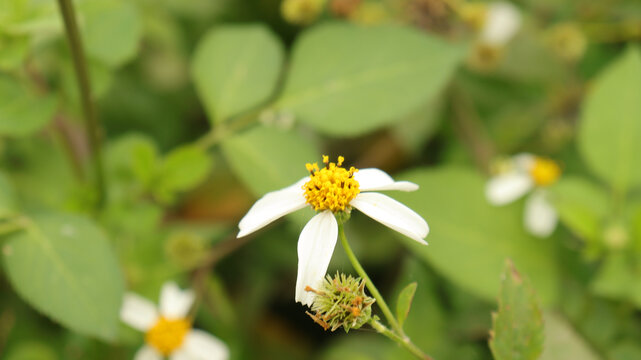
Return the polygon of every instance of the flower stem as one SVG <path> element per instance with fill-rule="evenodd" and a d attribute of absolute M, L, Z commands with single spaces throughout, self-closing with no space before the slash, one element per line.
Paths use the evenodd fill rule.
<path fill-rule="evenodd" d="M 365 280 L 368 289 L 376 300 L 376 302 L 396 333 L 402 337 L 406 337 L 401 327 L 389 308 L 382 296 L 369 277 L 355 256 L 347 240 L 344 232 L 343 225 L 339 223 L 338 228 L 339 235 L 343 247 L 354 268 L 361 278 Z"/>
<path fill-rule="evenodd" d="M 376 320 L 371 320 L 370 324 L 377 332 L 387 337 L 395 342 L 409 351 L 419 359 L 426 360 L 433 360 L 431 357 L 424 353 L 406 337 L 404 338 L 400 336 L 393 332 L 382 324 Z"/>
<path fill-rule="evenodd" d="M 106 188 L 101 149 L 99 138 L 99 124 L 97 119 L 95 105 L 92 97 L 90 81 L 87 68 L 87 64 L 74 11 L 72 0 L 58 0 L 59 7 L 65 24 L 66 34 L 72 54 L 74 69 L 78 84 L 84 116 L 86 133 L 91 149 L 91 153 L 95 176 L 95 184 L 98 198 L 96 204 L 99 209 L 104 203 L 106 195 Z"/>

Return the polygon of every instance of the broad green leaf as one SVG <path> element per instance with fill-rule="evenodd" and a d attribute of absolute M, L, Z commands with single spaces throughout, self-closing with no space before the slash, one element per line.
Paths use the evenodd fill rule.
<path fill-rule="evenodd" d="M 629 301 L 639 308 L 641 308 L 641 258 L 618 252 L 616 252 L 609 255 L 603 263 L 591 285 L 592 291 L 596 294 L 605 297 L 615 299 L 623 299 Z"/>
<path fill-rule="evenodd" d="M 435 96 L 444 87 L 465 53 L 463 47 L 439 39 L 423 32 L 400 26 L 361 27 L 343 23 L 331 23 L 314 27 L 300 36 L 294 47 L 291 63 L 291 68 L 286 80 L 283 92 L 275 106 L 279 111 L 292 113 L 301 121 L 325 133 L 338 136 L 358 135 L 392 123 L 416 110 Z"/>
<path fill-rule="evenodd" d="M 21 65 L 29 50 L 29 38 L 25 36 L 8 36 L 0 33 L 0 50 L 0 69 L 5 70 L 13 70 L 17 68 Z"/>
<path fill-rule="evenodd" d="M 562 317 L 553 313 L 547 313 L 544 315 L 545 333 L 544 348 L 539 360 L 579 359 L 584 360 L 603 360 L 592 349 L 586 340 L 576 333 L 572 326 Z"/>
<path fill-rule="evenodd" d="M 107 150 L 107 164 L 111 175 L 119 179 L 128 180 L 135 178 L 147 187 L 151 184 L 157 173 L 160 161 L 157 148 L 152 139 L 145 135 L 141 134 L 130 134 L 119 138 L 111 142 Z"/>
<path fill-rule="evenodd" d="M 226 140 L 222 144 L 223 152 L 235 174 L 247 185 L 254 195 L 259 197 L 268 192 L 277 190 L 290 185 L 308 175 L 305 164 L 311 162 L 319 162 L 322 158 L 314 145 L 297 134 L 269 127 L 258 126 L 246 132 L 237 135 Z"/>
<path fill-rule="evenodd" d="M 416 290 L 417 286 L 416 281 L 407 285 L 401 292 L 398 297 L 397 301 L 396 312 L 396 316 L 399 323 L 402 327 L 409 313 Z"/>
<path fill-rule="evenodd" d="M 31 92 L 18 82 L 8 77 L 0 75 L 0 135 L 19 136 L 27 136 L 45 126 L 53 117 L 57 104 L 55 97 L 51 96 L 39 96 Z"/>
<path fill-rule="evenodd" d="M 524 231 L 522 220 L 522 204 L 518 203 L 503 207 L 496 207 L 489 204 L 484 195 L 485 180 L 471 170 L 453 167 L 436 169 L 418 169 L 395 177 L 399 179 L 412 181 L 420 186 L 419 191 L 408 193 L 394 193 L 394 197 L 420 214 L 429 223 L 431 231 L 427 238 L 430 246 L 421 246 L 403 237 L 416 255 L 428 262 L 450 280 L 479 296 L 489 300 L 495 299 L 499 291 L 499 284 L 496 280 L 502 272 L 506 258 L 511 258 L 514 263 L 532 282 L 543 303 L 548 304 L 556 300 L 558 284 L 558 270 L 554 249 L 554 243 L 532 237 Z"/>
<path fill-rule="evenodd" d="M 600 237 L 602 229 L 602 223 L 608 214 L 609 202 L 606 194 L 603 189 L 587 180 L 576 177 L 563 177 L 554 185 L 550 189 L 552 195 L 550 198 L 558 211 L 561 222 L 582 238 L 589 241 L 597 241 Z"/>
<path fill-rule="evenodd" d="M 641 167 L 637 166 L 638 155 L 641 151 L 641 101 L 641 55 L 637 47 L 629 47 L 624 53 L 601 73 L 594 82 L 583 104 L 581 124 L 578 135 L 578 145 L 585 161 L 595 173 L 619 191 L 626 191 L 630 188 L 641 184 Z"/>
<path fill-rule="evenodd" d="M 212 123 L 222 122 L 267 100 L 274 91 L 279 77 L 283 60 L 283 48 L 279 39 L 264 25 L 232 25 L 217 27 L 210 31 L 199 44 L 195 54 L 191 70 L 192 77 L 195 83 L 201 100 L 204 104 Z"/>
<path fill-rule="evenodd" d="M 0 172 L 0 218 L 16 210 L 15 192 L 11 183 L 8 177 L 4 175 L 4 173 Z"/>
<path fill-rule="evenodd" d="M 518 273 L 512 262 L 508 261 L 504 272 L 502 276 L 501 287 L 498 299 L 498 311 L 492 314 L 493 326 L 490 335 L 489 345 L 496 360 L 536 360 L 542 351 L 544 338 L 543 329 L 543 317 L 534 291 L 528 280 Z"/>
<path fill-rule="evenodd" d="M 179 191 L 185 191 L 199 184 L 208 175 L 212 165 L 212 160 L 208 155 L 204 149 L 194 146 L 189 145 L 174 149 L 165 158 L 160 168 L 156 178 L 156 182 L 153 187 L 155 194 L 161 198 L 171 198 L 172 194 Z"/>
<path fill-rule="evenodd" d="M 123 294 L 123 281 L 118 262 L 103 232 L 87 219 L 73 215 L 49 214 L 34 217 L 26 230 L 7 238 L 2 254 L 8 277 L 14 289 L 27 303 L 66 327 L 83 334 L 107 340 L 114 340 L 119 324 L 119 310 Z"/>
<path fill-rule="evenodd" d="M 92 0 L 82 2 L 79 11 L 83 18 L 84 27 L 82 32 L 87 54 L 111 66 L 118 66 L 133 58 L 137 52 L 142 33 L 142 22 L 135 4 L 124 0 Z"/>
<path fill-rule="evenodd" d="M 43 342 L 39 342 L 31 340 L 26 340 L 10 348 L 6 355 L 3 359 L 8 360 L 58 360 L 59 358 L 56 353 L 56 351 L 48 344 Z"/>

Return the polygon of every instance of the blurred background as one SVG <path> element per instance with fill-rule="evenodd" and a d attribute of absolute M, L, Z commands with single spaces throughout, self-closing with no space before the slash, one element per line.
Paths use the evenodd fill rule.
<path fill-rule="evenodd" d="M 162 284 L 170 279 L 197 292 L 193 324 L 228 343 L 233 359 L 411 359 L 409 354 L 371 329 L 323 331 L 294 300 L 298 236 L 313 210 L 300 211 L 250 236 L 236 240 L 238 221 L 258 198 L 306 176 L 305 163 L 321 162 L 321 155 L 344 156 L 346 166 L 381 168 L 397 179 L 419 184 L 419 192 L 389 194 L 418 212 L 431 225 L 425 248 L 355 211 L 345 229 L 358 258 L 393 307 L 401 289 L 414 280 L 419 285 L 405 329 L 417 345 L 436 359 L 493 359 L 488 340 L 505 261 L 509 258 L 532 286 L 546 333 L 541 359 L 641 359 L 641 212 L 639 156 L 641 149 L 641 50 L 641 3 L 635 0 L 521 0 L 509 2 L 446 0 L 79 0 L 74 2 L 92 93 L 79 91 L 73 58 L 57 2 L 50 0 L 0 0 L 0 302 L 0 358 L 9 360 L 130 359 L 144 342 L 144 336 L 119 321 L 118 313 L 124 291 L 136 292 L 156 303 Z M 556 226 L 542 236 L 527 227 L 528 194 L 496 207 L 485 194 L 488 181 L 518 168 L 511 156 L 526 153 L 552 161 L 560 172 L 543 184 L 528 170 L 536 186 L 531 194 L 543 194 Z M 92 140 L 83 109 L 83 93 L 95 103 L 98 141 Z M 342 249 L 337 245 L 328 273 L 355 274 Z"/>

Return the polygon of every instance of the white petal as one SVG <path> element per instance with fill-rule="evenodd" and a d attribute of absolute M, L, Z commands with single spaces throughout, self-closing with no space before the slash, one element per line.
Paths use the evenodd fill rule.
<path fill-rule="evenodd" d="M 130 326 L 138 330 L 145 332 L 155 324 L 158 318 L 156 307 L 152 302 L 134 293 L 126 293 L 123 298 L 123 303 L 120 312 L 120 316 L 121 320 Z"/>
<path fill-rule="evenodd" d="M 517 33 L 521 25 L 521 15 L 518 9 L 511 3 L 504 1 L 491 3 L 488 8 L 484 26 L 480 36 L 482 41 L 490 45 L 503 46 Z"/>
<path fill-rule="evenodd" d="M 337 239 L 338 233 L 338 225 L 336 219 L 331 211 L 325 211 L 314 216 L 304 227 L 300 235 L 298 243 L 298 273 L 297 278 L 295 300 L 311 307 L 315 294 L 305 291 L 305 287 L 309 286 L 317 289 L 319 284 L 323 280 L 332 256 Z"/>
<path fill-rule="evenodd" d="M 217 338 L 204 331 L 193 329 L 186 336 L 183 345 L 173 353 L 170 358 L 172 360 L 227 360 L 229 357 L 229 350 L 226 344 Z"/>
<path fill-rule="evenodd" d="M 359 189 L 362 191 L 377 191 L 390 190 L 413 191 L 418 190 L 418 185 L 410 182 L 404 181 L 395 182 L 392 177 L 380 169 L 372 168 L 365 169 L 361 169 L 354 174 L 354 178 L 359 184 Z"/>
<path fill-rule="evenodd" d="M 526 174 L 518 172 L 511 172 L 491 178 L 488 182 L 485 189 L 486 197 L 491 204 L 496 205 L 503 205 L 514 201 L 522 196 L 530 190 L 533 186 L 531 178 Z"/>
<path fill-rule="evenodd" d="M 190 308 L 194 302 L 195 296 L 194 292 L 191 290 L 181 290 L 175 282 L 166 282 L 161 289 L 160 300 L 160 312 L 165 318 L 174 319 L 185 318 L 188 313 Z"/>
<path fill-rule="evenodd" d="M 163 358 L 161 354 L 157 352 L 154 348 L 145 345 L 137 351 L 134 357 L 134 360 L 162 360 Z"/>
<path fill-rule="evenodd" d="M 430 231 L 427 222 L 419 215 L 412 210 L 401 203 L 385 195 L 377 193 L 360 193 L 349 203 L 368 216 L 393 229 L 423 244 L 428 245 L 424 239 Z"/>
<path fill-rule="evenodd" d="M 238 237 L 243 237 L 265 226 L 281 217 L 304 207 L 306 203 L 302 186 L 310 179 L 307 177 L 286 188 L 266 194 L 253 205 L 245 216 L 240 220 Z"/>
<path fill-rule="evenodd" d="M 514 167 L 517 171 L 525 173 L 529 173 L 536 159 L 536 156 L 530 153 L 521 153 L 514 155 L 511 159 L 514 165 Z"/>
<path fill-rule="evenodd" d="M 524 221 L 526 229 L 532 234 L 538 237 L 546 237 L 552 234 L 557 224 L 558 216 L 556 209 L 547 201 L 545 192 L 541 191 L 536 191 L 526 200 L 524 215 Z"/>

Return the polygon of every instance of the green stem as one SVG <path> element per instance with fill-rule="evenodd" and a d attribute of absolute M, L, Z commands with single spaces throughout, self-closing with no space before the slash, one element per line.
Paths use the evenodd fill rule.
<path fill-rule="evenodd" d="M 368 289 L 376 300 L 376 302 L 391 325 L 397 334 L 404 338 L 406 337 L 400 325 L 389 308 L 384 299 L 367 274 L 355 256 L 347 240 L 344 232 L 343 225 L 339 223 L 338 228 L 339 235 L 343 247 L 354 268 L 361 278 L 365 280 Z"/>
<path fill-rule="evenodd" d="M 433 360 L 431 357 L 424 353 L 406 337 L 404 338 L 396 334 L 379 322 L 375 320 L 371 320 L 370 324 L 377 332 L 387 337 L 406 349 L 419 359 L 426 360 Z"/>
<path fill-rule="evenodd" d="M 196 141 L 196 146 L 197 146 L 203 149 L 208 149 L 216 145 L 221 141 L 225 139 L 228 135 L 233 134 L 255 123 L 262 112 L 270 106 L 264 106 L 249 111 L 236 117 L 225 120 L 215 125 L 213 129 Z"/>
<path fill-rule="evenodd" d="M 90 147 L 95 176 L 96 188 L 98 197 L 97 206 L 99 208 L 103 206 L 106 196 L 106 188 L 99 134 L 99 124 L 97 119 L 95 105 L 92 97 L 91 90 L 90 80 L 87 68 L 87 64 L 74 11 L 72 0 L 58 0 L 59 7 L 65 24 L 66 34 L 70 47 L 84 114 L 85 126 Z"/>

